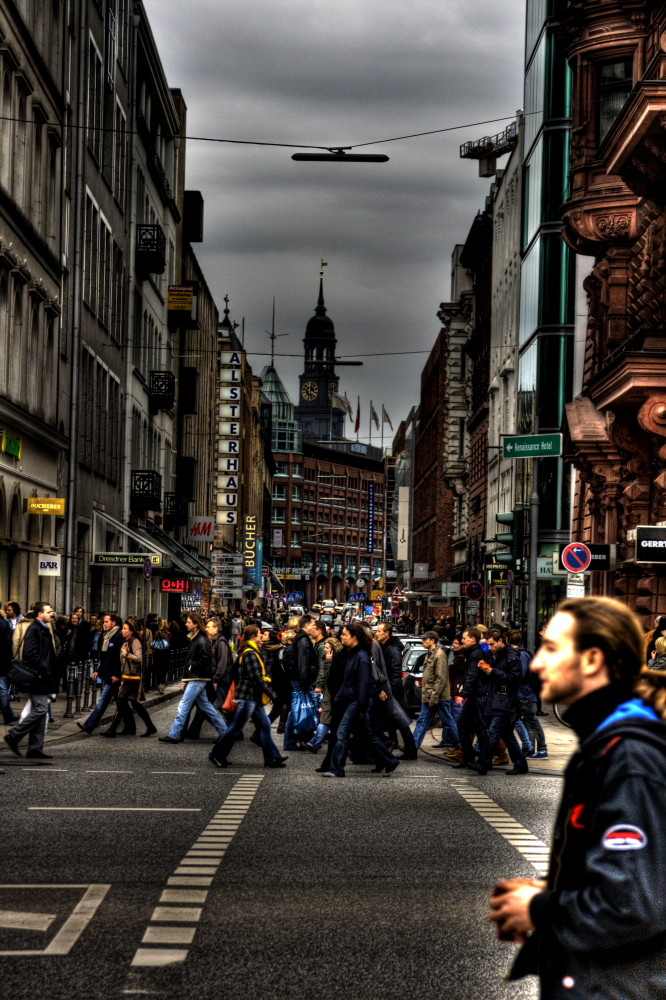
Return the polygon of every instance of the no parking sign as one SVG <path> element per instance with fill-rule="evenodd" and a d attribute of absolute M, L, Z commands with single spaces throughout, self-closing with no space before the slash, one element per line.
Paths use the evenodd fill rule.
<path fill-rule="evenodd" d="M 591 550 L 584 543 L 572 542 L 565 547 L 561 556 L 561 561 L 565 569 L 570 573 L 583 573 L 588 569 L 592 560 Z"/>

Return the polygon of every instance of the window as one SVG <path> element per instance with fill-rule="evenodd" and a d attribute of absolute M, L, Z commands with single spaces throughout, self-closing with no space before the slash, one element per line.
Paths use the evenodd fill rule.
<path fill-rule="evenodd" d="M 115 197 L 118 204 L 124 213 L 125 207 L 127 159 L 127 144 L 126 117 L 121 106 L 117 101 L 115 109 L 114 131 L 113 138 L 112 183 Z"/>
<path fill-rule="evenodd" d="M 297 477 L 295 476 L 302 477 L 302 468 L 301 463 L 293 463 L 291 472 L 292 476 Z"/>
<path fill-rule="evenodd" d="M 291 496 L 293 501 L 299 501 L 300 503 L 301 497 L 301 490 L 300 486 L 296 485 L 292 487 Z"/>
<path fill-rule="evenodd" d="M 291 547 L 300 547 L 300 532 L 292 531 L 291 536 Z"/>
<path fill-rule="evenodd" d="M 89 42 L 87 113 L 87 144 L 97 163 L 101 166 L 102 158 L 102 148 L 103 102 L 104 98 L 103 87 L 103 65 L 101 55 L 91 36 Z"/>
<path fill-rule="evenodd" d="M 288 463 L 284 462 L 276 462 L 276 467 L 275 476 L 286 476 L 289 474 L 289 470 Z"/>
<path fill-rule="evenodd" d="M 301 524 L 301 509 L 292 509 L 291 515 L 291 519 L 293 524 Z"/>
<path fill-rule="evenodd" d="M 273 484 L 273 500 L 286 500 L 286 484 Z"/>
<path fill-rule="evenodd" d="M 278 507 L 273 509 L 272 514 L 272 522 L 275 524 L 282 524 L 286 523 L 286 508 Z"/>
<path fill-rule="evenodd" d="M 598 76 L 598 104 L 599 114 L 598 127 L 599 143 L 602 143 L 625 103 L 632 89 L 632 59 L 624 59 L 600 65 Z"/>

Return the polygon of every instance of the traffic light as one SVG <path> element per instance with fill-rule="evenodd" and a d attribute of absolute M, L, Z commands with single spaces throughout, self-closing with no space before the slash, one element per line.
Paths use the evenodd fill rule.
<path fill-rule="evenodd" d="M 523 554 L 523 509 L 514 509 L 514 511 L 497 514 L 496 519 L 499 525 L 510 528 L 510 530 L 497 532 L 494 539 L 498 544 L 510 547 L 511 551 L 494 553 L 494 558 L 497 563 L 504 565 L 512 565 L 517 569 Z"/>

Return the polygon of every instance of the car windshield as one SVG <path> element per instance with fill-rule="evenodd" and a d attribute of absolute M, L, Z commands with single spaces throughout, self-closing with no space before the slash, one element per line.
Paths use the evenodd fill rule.
<path fill-rule="evenodd" d="M 422 666 L 424 660 L 426 655 L 426 651 L 424 647 L 416 647 L 409 650 L 409 652 L 405 658 L 404 663 L 407 666 L 411 667 L 418 666 Z"/>

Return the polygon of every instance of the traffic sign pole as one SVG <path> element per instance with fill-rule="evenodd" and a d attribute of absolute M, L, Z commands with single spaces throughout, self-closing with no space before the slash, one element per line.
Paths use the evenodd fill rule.
<path fill-rule="evenodd" d="M 532 492 L 530 500 L 530 544 L 527 631 L 528 649 L 533 651 L 536 646 L 537 625 L 536 621 L 537 609 L 538 542 L 539 503 L 538 484 L 538 471 L 539 461 L 535 457 L 532 463 Z"/>

